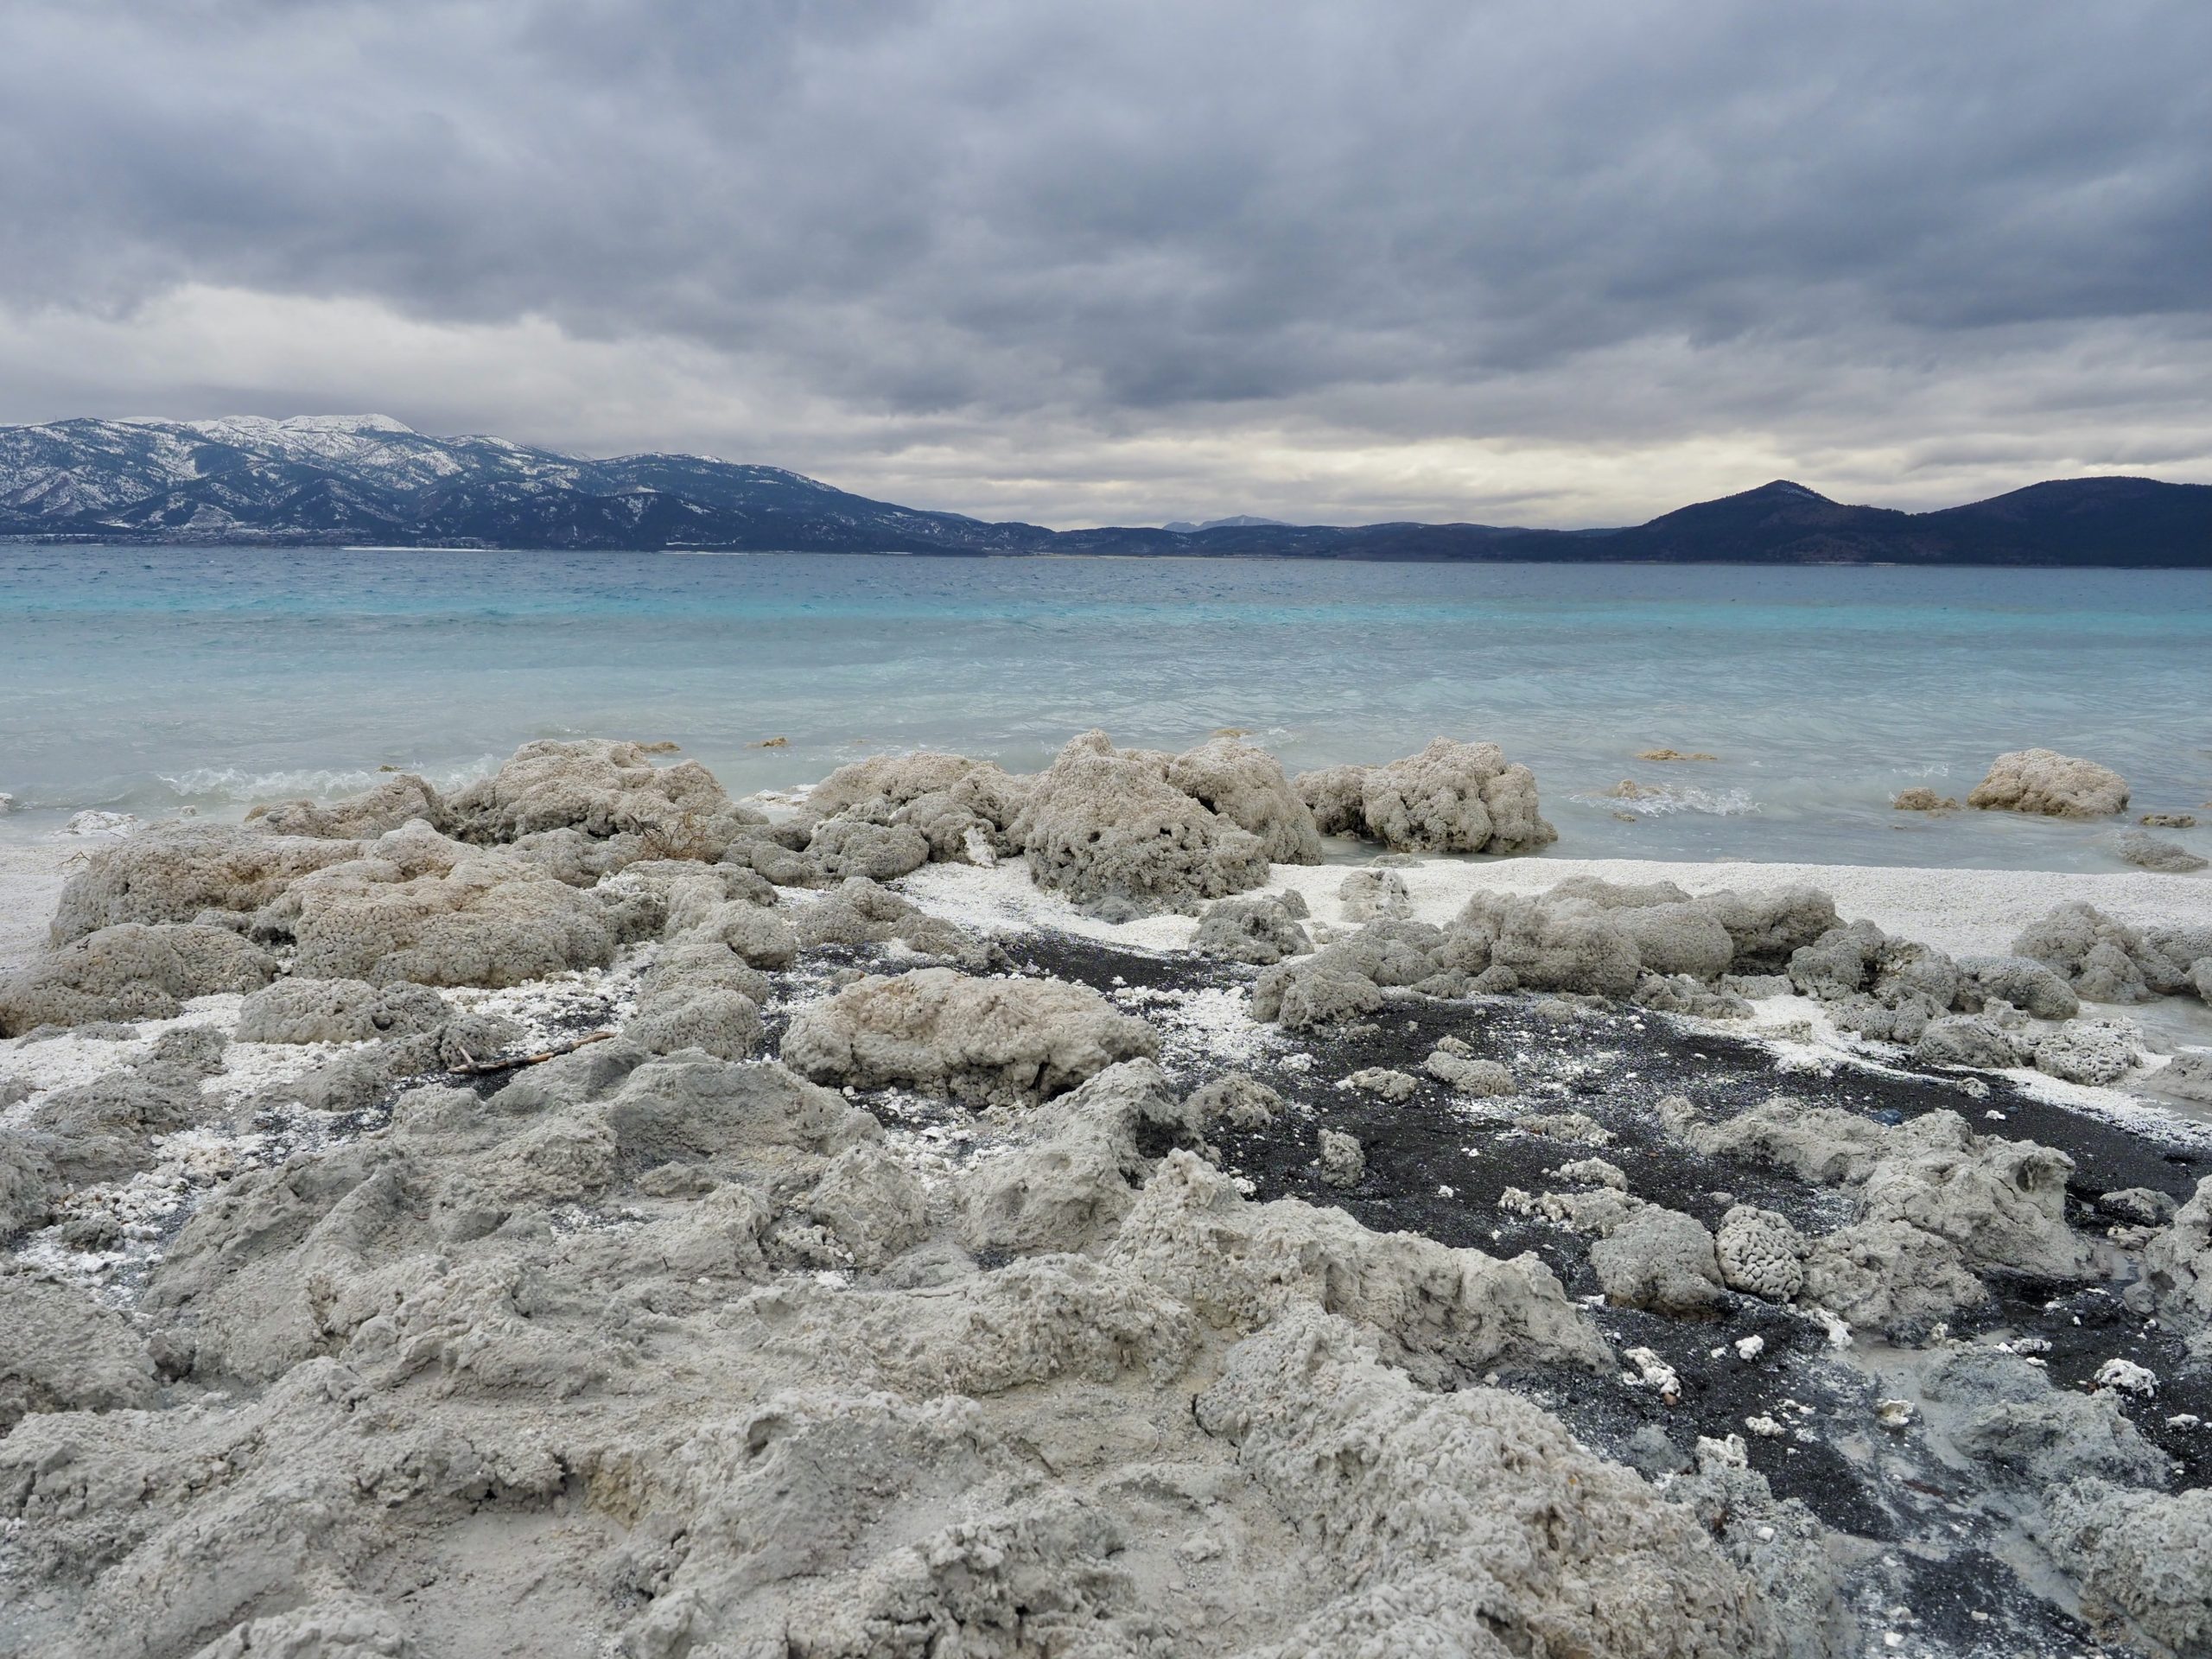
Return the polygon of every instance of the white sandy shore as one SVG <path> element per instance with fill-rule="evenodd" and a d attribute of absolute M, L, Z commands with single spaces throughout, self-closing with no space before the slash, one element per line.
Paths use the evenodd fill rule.
<path fill-rule="evenodd" d="M 0 972 L 17 965 L 44 946 L 48 927 L 73 862 L 89 850 L 80 841 L 64 843 L 0 843 Z"/>
<path fill-rule="evenodd" d="M 1674 881 L 1691 893 L 1807 884 L 1828 891 L 1847 918 L 1870 918 L 1885 930 L 1958 955 L 2002 953 L 2024 925 L 2061 903 L 2080 900 L 2135 923 L 2212 925 L 2212 874 L 2095 874 L 1818 864 L 1594 860 L 1548 857 L 1510 859 L 1427 858 L 1400 867 L 1419 919 L 1442 923 L 1478 892 L 1534 893 L 1579 874 L 1619 882 Z M 930 865 L 899 884 L 934 912 L 988 926 L 1046 927 L 1150 948 L 1173 949 L 1187 944 L 1195 920 L 1170 914 L 1116 925 L 1085 917 L 1058 894 L 1033 888 L 1018 859 L 988 871 L 959 865 Z M 97 848 L 74 842 L 0 843 L 0 970 L 16 965 L 41 948 L 69 868 Z M 1320 923 L 1343 923 L 1336 893 L 1352 865 L 1274 866 L 1269 887 L 1299 890 Z"/>
<path fill-rule="evenodd" d="M 1542 857 L 1489 860 L 1432 858 L 1399 867 L 1418 919 L 1441 924 L 1478 892 L 1541 892 L 1572 876 L 1593 876 L 1621 883 L 1672 881 L 1693 893 L 1808 884 L 1830 893 L 1847 919 L 1869 918 L 1887 931 L 1957 955 L 2003 954 L 2024 926 L 2061 903 L 2081 900 L 2133 923 L 2212 925 L 2212 876 L 1735 862 L 1684 862 Z M 1019 861 L 989 872 L 949 865 L 931 866 L 901 883 L 939 913 L 960 913 L 977 924 L 1049 927 L 1154 949 L 1185 945 L 1196 925 L 1192 918 L 1166 915 L 1116 925 L 1085 918 L 1058 895 L 1033 888 Z M 1273 866 L 1269 887 L 1300 891 L 1319 923 L 1343 924 L 1337 893 L 1352 866 Z"/>

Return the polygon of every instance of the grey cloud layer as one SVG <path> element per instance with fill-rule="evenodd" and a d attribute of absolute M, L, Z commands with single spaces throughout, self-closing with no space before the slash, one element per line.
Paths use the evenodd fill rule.
<path fill-rule="evenodd" d="M 2082 340 L 2107 340 L 2121 360 L 2203 359 L 2212 249 L 2212 10 L 2192 0 L 2110 0 L 2094 7 L 1889 3 L 1089 4 L 189 3 L 162 7 L 16 0 L 0 16 L 0 305 L 102 309 L 122 315 L 187 282 L 286 296 L 365 296 L 410 318 L 482 324 L 541 315 L 577 339 L 692 341 L 753 384 L 809 401 L 829 452 L 916 437 L 991 450 L 1040 422 L 1079 452 L 1144 430 L 1268 420 L 1380 443 L 1450 435 L 1661 444 L 1751 428 L 1806 455 L 1863 446 L 1899 387 L 1982 375 L 1999 410 L 1964 435 L 1927 410 L 1929 440 L 2072 459 L 2102 423 Z M 588 410 L 547 411 L 526 435 L 591 432 Z M 1637 365 L 1661 378 L 1624 389 L 1607 376 Z M 2171 420 L 2202 426 L 2202 393 Z"/>

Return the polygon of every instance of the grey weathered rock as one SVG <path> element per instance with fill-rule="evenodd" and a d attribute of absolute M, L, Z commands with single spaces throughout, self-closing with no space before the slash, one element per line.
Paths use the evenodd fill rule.
<path fill-rule="evenodd" d="M 1265 1127 L 1288 1109 L 1288 1103 L 1274 1090 L 1246 1073 L 1232 1071 L 1211 1081 L 1192 1093 L 1185 1102 L 1187 1119 L 1200 1131 L 1218 1120 L 1234 1128 L 1249 1129 Z"/>
<path fill-rule="evenodd" d="M 2033 1061 L 2038 1070 L 2072 1083 L 2102 1085 L 2116 1082 L 2143 1060 L 2140 1029 L 2131 1020 L 2122 1018 L 2090 1018 L 2073 1020 L 2034 1041 Z"/>
<path fill-rule="evenodd" d="M 758 1004 L 767 1001 L 772 985 L 766 974 L 753 966 L 720 938 L 685 937 L 673 940 L 662 948 L 639 981 L 640 1000 L 648 1000 L 672 989 L 718 988 L 742 994 Z"/>
<path fill-rule="evenodd" d="M 1895 810 L 1928 812 L 1956 810 L 1960 804 L 1956 798 L 1940 795 L 1936 790 L 1923 785 L 1909 787 L 1900 791 L 1893 798 L 1892 805 Z"/>
<path fill-rule="evenodd" d="M 444 1023 L 451 1011 L 444 998 L 429 988 L 402 981 L 378 987 L 359 980 L 293 977 L 280 979 L 245 998 L 234 1035 L 238 1041 L 296 1044 L 361 1042 L 430 1033 Z"/>
<path fill-rule="evenodd" d="M 2016 1355 L 1990 1348 L 1958 1348 L 1929 1367 L 1923 1378 L 1923 1396 L 1941 1407 L 1952 1444 L 2002 1482 L 2036 1491 L 2087 1476 L 2113 1478 L 2139 1485 L 2162 1485 L 2170 1477 L 2172 1465 L 2164 1453 L 2142 1438 L 2107 1391 L 2087 1395 L 2056 1388 L 2045 1371 Z"/>
<path fill-rule="evenodd" d="M 1052 980 L 971 978 L 950 969 L 929 967 L 892 977 L 868 976 L 798 1014 L 783 1041 L 784 1060 L 806 1077 L 863 1087 L 909 1086 L 980 1103 L 1030 1103 L 1067 1090 L 1116 1061 L 1155 1056 L 1159 1039 L 1145 1022 L 1118 1013 L 1103 997 L 1084 987 Z"/>
<path fill-rule="evenodd" d="M 174 1017 L 189 999 L 213 994 L 251 992 L 268 983 L 276 970 L 276 958 L 226 929 L 190 924 L 152 925 L 125 923 L 73 938 L 0 980 L 0 1037 L 16 1036 L 39 1025 L 76 1026 L 93 1021 Z"/>
<path fill-rule="evenodd" d="M 766 823 L 763 815 L 734 803 L 706 769 L 690 760 L 657 767 L 645 745 L 589 738 L 574 741 L 541 741 L 523 746 L 490 777 L 455 792 L 445 801 L 444 820 L 461 840 L 481 843 L 511 842 L 534 832 L 570 828 L 601 841 L 626 834 L 639 836 L 640 856 L 714 861 L 744 831 Z"/>
<path fill-rule="evenodd" d="M 1285 898 L 1270 893 L 1217 899 L 1205 909 L 1192 938 L 1192 948 L 1201 953 L 1262 965 L 1271 965 L 1291 957 L 1310 954 L 1313 948 L 1310 936 Z"/>
<path fill-rule="evenodd" d="M 2150 1079 L 2152 1085 L 2164 1092 L 2196 1102 L 2212 1103 L 2212 1050 L 2198 1049 L 2180 1051 Z"/>
<path fill-rule="evenodd" d="M 1341 1188 L 1357 1185 L 1365 1177 L 1366 1161 L 1361 1143 L 1349 1134 L 1324 1128 L 1318 1130 L 1318 1175 L 1324 1184 Z"/>
<path fill-rule="evenodd" d="M 2144 1277 L 2128 1291 L 2130 1301 L 2190 1332 L 2200 1332 L 2212 1325 L 2212 1176 L 2200 1181 L 2191 1198 L 2179 1208 L 2170 1224 L 2146 1244 L 2144 1255 Z"/>
<path fill-rule="evenodd" d="M 1812 1240 L 1808 1250 L 1800 1298 L 1860 1328 L 1916 1337 L 1986 1300 L 1987 1293 L 1950 1242 L 1905 1222 L 1861 1222 Z"/>
<path fill-rule="evenodd" d="M 1264 972 L 1254 985 L 1251 1007 L 1255 1019 L 1277 1022 L 1290 1030 L 1306 1030 L 1347 1023 L 1373 1012 L 1382 1004 L 1382 990 L 1351 954 L 1332 946 L 1309 956 L 1278 964 Z"/>
<path fill-rule="evenodd" d="M 1642 963 L 1637 947 L 1608 912 L 1577 901 L 1557 903 L 1512 895 L 1484 893 L 1471 899 L 1458 919 L 1459 928 L 1490 936 L 1489 964 L 1510 969 L 1522 988 L 1618 997 L 1634 991 Z"/>
<path fill-rule="evenodd" d="M 2087 1246 L 2068 1227 L 2065 1218 L 2066 1179 L 2075 1166 L 2072 1159 L 2051 1147 L 1961 1133 L 1954 1141 L 1914 1151 L 1902 1133 L 1888 1138 L 1887 1154 L 1872 1168 L 1860 1191 L 1861 1213 L 1870 1223 L 1904 1222 L 1951 1241 L 1969 1267 L 2008 1271 L 2041 1279 L 2066 1279 L 2084 1273 L 2090 1261 Z"/>
<path fill-rule="evenodd" d="M 2123 861 L 2137 868 L 2156 873 L 2186 874 L 2205 869 L 2212 861 L 2173 842 L 2163 840 L 2138 830 L 2129 830 L 2113 838 L 2113 849 Z"/>
<path fill-rule="evenodd" d="M 2100 764 L 2045 749 L 2029 749 L 2000 754 L 1967 798 L 1970 807 L 2075 818 L 2110 816 L 2125 809 L 2128 800 L 2128 785 L 2120 775 Z"/>
<path fill-rule="evenodd" d="M 1993 1001 L 2004 1001 L 2040 1020 L 2067 1020 L 2080 1013 L 2080 1001 L 2064 978 L 2044 963 L 2020 956 L 1964 957 L 1957 963 L 1962 977 L 1961 1006 Z"/>
<path fill-rule="evenodd" d="M 31 1229 L 45 1225 L 51 1217 L 59 1178 L 39 1138 L 8 1130 L 0 1130 L 0 1241 Z"/>
<path fill-rule="evenodd" d="M 1654 1205 L 1643 1205 L 1592 1245 L 1590 1261 L 1608 1300 L 1617 1305 L 1673 1314 L 1694 1313 L 1708 1308 L 1719 1300 L 1723 1281 L 1712 1235 L 1693 1217 Z"/>
<path fill-rule="evenodd" d="M 898 754 L 874 755 L 838 768 L 806 794 L 807 809 L 823 818 L 831 818 L 864 802 L 881 799 L 898 808 L 932 794 L 950 794 L 974 772 L 998 771 L 996 767 L 956 754 L 925 751 Z"/>
<path fill-rule="evenodd" d="M 1395 1103 L 1410 1098 L 1418 1089 L 1417 1080 L 1406 1072 L 1386 1067 L 1367 1067 L 1351 1073 L 1344 1080 L 1346 1085 L 1355 1090 L 1376 1095 L 1384 1100 Z"/>
<path fill-rule="evenodd" d="M 1166 760 L 1166 781 L 1218 816 L 1260 838 L 1265 857 L 1273 863 L 1319 864 L 1323 850 L 1313 815 L 1271 753 L 1233 738 L 1218 737 L 1185 753 Z"/>
<path fill-rule="evenodd" d="M 758 1007 L 751 998 L 735 990 L 703 986 L 671 989 L 642 1001 L 639 1014 L 623 1027 L 623 1036 L 651 1054 L 665 1054 L 693 1047 L 725 1060 L 749 1059 L 760 1047 L 765 1031 Z"/>
<path fill-rule="evenodd" d="M 754 969 L 775 970 L 790 967 L 797 957 L 799 941 L 793 928 L 777 910 L 740 899 L 715 903 L 694 917 L 677 937 L 680 941 L 695 944 L 709 942 L 722 944 Z"/>
<path fill-rule="evenodd" d="M 918 830 L 907 824 L 883 825 L 842 818 L 825 821 L 817 828 L 805 850 L 828 877 L 838 880 L 857 876 L 880 882 L 906 875 L 931 860 L 930 840 Z"/>
<path fill-rule="evenodd" d="M 1034 780 L 1008 833 L 1026 855 L 1033 880 L 1087 907 L 1126 915 L 1164 909 L 1192 910 L 1204 900 L 1264 885 L 1268 876 L 1267 849 L 1260 838 L 1214 812 L 1166 780 L 1157 758 L 1116 751 L 1103 733 L 1090 732 L 1069 742 L 1049 769 Z"/>
<path fill-rule="evenodd" d="M 2013 944 L 2014 954 L 2041 963 L 2064 976 L 2084 1001 L 2130 1003 L 2191 989 L 2191 964 L 2212 951 L 2212 942 L 2192 929 L 2145 929 L 2099 912 L 2085 903 L 2071 902 L 2056 907 L 2027 928 Z"/>
<path fill-rule="evenodd" d="M 2104 1640 L 2144 1645 L 2174 1659 L 2212 1650 L 2212 1488 L 2168 1495 L 2147 1492 L 2093 1478 L 2065 1484 L 2045 1497 L 2050 1522 L 2045 1535 L 2053 1555 L 2081 1585 L 2082 1615 Z"/>
<path fill-rule="evenodd" d="M 49 932 L 57 946 L 101 929 L 122 924 L 177 924 L 192 922 L 207 911 L 247 915 L 264 906 L 302 874 L 360 856 L 359 842 L 260 834 L 238 827 L 189 823 L 151 829 L 97 851 L 66 884 Z"/>
<path fill-rule="evenodd" d="M 1795 1299 L 1803 1283 L 1807 1241 L 1789 1219 L 1776 1211 L 1738 1204 L 1726 1212 L 1714 1236 L 1714 1251 L 1723 1281 L 1730 1288 L 1771 1301 L 1786 1303 Z"/>
<path fill-rule="evenodd" d="M 1351 871 L 1338 886 L 1338 895 L 1346 922 L 1361 923 L 1382 918 L 1402 918 L 1412 915 L 1411 901 L 1403 878 L 1392 869 L 1369 869 Z"/>
<path fill-rule="evenodd" d="M 1815 941 L 1840 924 L 1832 897 L 1819 889 L 1801 886 L 1745 892 L 1726 889 L 1700 896 L 1691 902 L 1712 915 L 1728 933 L 1734 947 L 1732 968 L 1738 974 L 1782 973 L 1796 950 Z"/>
<path fill-rule="evenodd" d="M 1403 852 L 1534 852 L 1558 839 L 1555 830 L 1540 816 L 1535 779 L 1525 766 L 1509 764 L 1496 744 L 1460 742 L 1440 737 L 1419 753 L 1380 766 L 1344 766 L 1302 774 L 1294 782 L 1324 834 L 1351 834 Z"/>
<path fill-rule="evenodd" d="M 1147 1128 L 1194 1134 L 1194 1106 L 1176 1101 L 1159 1068 L 1148 1060 L 1131 1060 L 1111 1065 L 1039 1109 L 1027 1122 L 1026 1143 L 984 1162 L 965 1187 L 961 1239 L 969 1249 L 1023 1253 L 1084 1249 L 1107 1236 L 1133 1206 L 1149 1164 L 1139 1149 L 1139 1133 Z"/>
<path fill-rule="evenodd" d="M 1453 1249 L 1413 1233 L 1371 1233 L 1339 1210 L 1320 1210 L 1293 1199 L 1252 1205 L 1241 1198 L 1230 1177 L 1180 1150 L 1164 1159 L 1121 1226 L 1106 1259 L 1190 1305 L 1209 1325 L 1251 1332 L 1304 1303 L 1336 1310 L 1374 1334 L 1386 1358 L 1428 1387 L 1461 1384 L 1491 1372 L 1570 1365 L 1595 1372 L 1612 1364 L 1611 1353 L 1541 1262 L 1532 1255 L 1503 1262 L 1471 1249 Z"/>
<path fill-rule="evenodd" d="M 1510 1069 L 1501 1062 L 1451 1052 L 1440 1046 L 1426 1058 L 1424 1070 L 1455 1093 L 1478 1098 L 1490 1098 L 1514 1094 L 1516 1085 Z"/>
<path fill-rule="evenodd" d="M 1315 1605 L 1270 1651 L 1303 1655 L 1697 1652 L 1774 1655 L 1783 1650 L 1776 1617 L 1686 1507 L 1668 1504 L 1630 1471 L 1592 1458 L 1526 1402 L 1488 1389 L 1427 1396 L 1373 1359 L 1343 1324 L 1303 1312 L 1240 1345 L 1195 1407 L 1201 1425 L 1236 1446 L 1238 1465 L 1301 1534 L 1325 1542 L 1309 1571 Z M 1540 1529 L 1518 1519 L 1541 1513 L 1551 1518 Z"/>
<path fill-rule="evenodd" d="M 90 1302 L 78 1288 L 11 1264 L 0 1267 L 0 1325 L 9 1335 L 0 1348 L 0 1436 L 5 1436 L 29 1414 L 41 1412 L 99 1412 L 153 1407 L 157 1395 L 155 1370 L 143 1341 L 120 1313 Z"/>
<path fill-rule="evenodd" d="M 245 823 L 262 832 L 278 836 L 358 840 L 375 838 L 416 818 L 437 823 L 443 808 L 439 793 L 421 777 L 404 772 L 392 775 L 358 795 L 324 804 L 304 799 L 253 806 L 245 815 Z"/>
<path fill-rule="evenodd" d="M 294 971 L 311 978 L 357 979 L 380 985 L 404 980 L 431 986 L 506 986 L 567 969 L 607 963 L 620 944 L 648 930 L 652 908 L 633 896 L 603 889 L 578 890 L 511 854 L 463 847 L 417 822 L 365 845 L 361 858 L 323 868 L 294 881 L 256 916 L 257 934 L 295 943 Z"/>
<path fill-rule="evenodd" d="M 927 915 L 903 897 L 868 880 L 855 876 L 819 901 L 797 908 L 791 924 L 801 949 L 899 942 L 918 955 L 942 957 L 973 968 L 982 968 L 988 952 L 982 942 L 955 925 Z"/>
<path fill-rule="evenodd" d="M 1952 1067 L 2003 1069 L 2024 1065 L 2033 1057 L 2033 1044 L 2027 1035 L 1999 1026 L 1980 1014 L 1942 1017 L 1929 1022 L 1915 1046 L 1914 1058 L 1922 1064 Z"/>

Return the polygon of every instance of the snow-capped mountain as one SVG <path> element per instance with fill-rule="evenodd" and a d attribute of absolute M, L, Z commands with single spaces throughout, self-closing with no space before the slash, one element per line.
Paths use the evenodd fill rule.
<path fill-rule="evenodd" d="M 2212 569 L 2212 486 L 2113 476 L 2050 481 L 1963 506 L 1917 514 L 1840 503 L 1789 480 L 1681 509 L 1631 529 L 1570 531 L 1397 522 L 1351 526 L 1289 525 L 1248 517 L 1159 528 L 1114 527 L 1064 531 L 907 508 L 861 497 L 783 469 L 670 453 L 590 460 L 486 436 L 432 437 L 380 415 L 164 422 L 86 420 L 0 428 L 0 538 L 87 542 L 345 543 L 625 550 L 678 548 L 983 555 L 1047 553 L 1303 556 L 1341 559 L 2085 565 Z"/>
<path fill-rule="evenodd" d="M 1051 532 L 878 503 L 779 468 L 734 464 L 703 456 L 653 454 L 594 461 L 482 436 L 433 437 L 381 415 L 165 422 L 83 420 L 0 428 L 0 534 L 101 540 L 339 542 L 617 548 L 682 546 L 973 552 L 1027 550 L 1051 540 Z"/>

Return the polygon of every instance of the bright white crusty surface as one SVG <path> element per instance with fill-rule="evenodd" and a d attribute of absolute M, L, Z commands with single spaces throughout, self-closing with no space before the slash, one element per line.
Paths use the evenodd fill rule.
<path fill-rule="evenodd" d="M 1829 892 L 1845 918 L 1872 919 L 1886 931 L 1957 955 L 2003 954 L 2023 927 L 2060 904 L 2079 900 L 2137 924 L 2212 924 L 2212 874 L 2187 876 L 1805 864 L 1573 859 L 1546 856 L 1484 860 L 1429 858 L 1399 865 L 1417 920 L 1442 924 L 1478 892 L 1529 893 L 1545 891 L 1572 876 L 1592 876 L 1618 883 L 1675 882 L 1694 894 L 1731 887 L 1745 889 L 1808 885 Z M 901 887 L 934 912 L 987 925 L 1041 926 L 1153 948 L 1179 948 L 1195 929 L 1192 918 L 1165 915 L 1116 925 L 1084 917 L 1058 895 L 1034 890 L 1020 870 L 935 864 L 907 879 Z M 1338 895 L 1347 866 L 1272 866 L 1268 890 L 1297 889 L 1319 922 L 1347 926 Z"/>
<path fill-rule="evenodd" d="M 0 842 L 0 972 L 21 964 L 45 945 L 48 927 L 67 875 L 70 861 L 84 855 L 83 845 Z"/>

